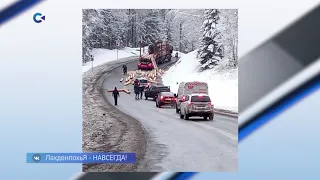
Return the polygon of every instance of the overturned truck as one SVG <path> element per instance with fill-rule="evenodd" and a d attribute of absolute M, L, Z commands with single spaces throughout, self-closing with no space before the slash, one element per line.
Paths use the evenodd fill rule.
<path fill-rule="evenodd" d="M 138 69 L 145 70 L 150 70 L 154 69 L 154 65 L 152 62 L 151 58 L 153 57 L 157 65 L 160 64 L 171 61 L 173 50 L 173 46 L 167 42 L 159 41 L 156 42 L 156 43 L 149 45 L 147 53 L 142 53 L 141 48 L 140 46 L 140 52 L 139 63 L 137 64 L 138 68 Z"/>

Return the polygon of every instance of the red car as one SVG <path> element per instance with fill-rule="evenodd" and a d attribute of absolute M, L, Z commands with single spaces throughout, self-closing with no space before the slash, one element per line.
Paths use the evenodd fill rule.
<path fill-rule="evenodd" d="M 156 95 L 156 107 L 160 108 L 165 105 L 168 105 L 172 107 L 175 107 L 176 99 L 175 95 L 173 94 L 175 93 L 169 92 L 160 92 L 160 93 Z"/>
<path fill-rule="evenodd" d="M 138 68 L 138 69 L 145 70 L 152 70 L 154 68 L 152 63 L 149 61 L 139 60 L 141 61 L 137 64 Z"/>

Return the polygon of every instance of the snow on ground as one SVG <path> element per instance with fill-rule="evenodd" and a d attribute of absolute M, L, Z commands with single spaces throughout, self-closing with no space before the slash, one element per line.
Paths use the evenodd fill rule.
<path fill-rule="evenodd" d="M 93 49 L 91 53 L 92 53 L 94 57 L 93 66 L 95 67 L 99 65 L 103 64 L 107 62 L 112 61 L 117 59 L 117 51 L 116 49 L 112 50 L 104 49 Z M 137 56 L 140 54 L 139 49 L 140 48 L 133 48 L 125 47 L 127 48 L 119 49 L 118 52 L 118 58 L 124 58 L 133 56 Z M 92 67 L 92 61 L 85 63 L 82 68 L 83 72 L 83 73 L 91 69 Z"/>
<path fill-rule="evenodd" d="M 200 81 L 207 82 L 209 86 L 209 94 L 216 108 L 238 112 L 238 69 L 225 69 L 226 65 L 222 63 L 217 67 L 213 69 L 202 72 L 198 72 L 199 65 L 199 61 L 196 57 L 196 50 L 187 54 L 181 54 L 181 57 L 178 62 L 174 65 L 163 75 L 162 80 L 164 84 L 170 86 L 172 91 L 176 93 L 180 82 L 195 81 Z"/>

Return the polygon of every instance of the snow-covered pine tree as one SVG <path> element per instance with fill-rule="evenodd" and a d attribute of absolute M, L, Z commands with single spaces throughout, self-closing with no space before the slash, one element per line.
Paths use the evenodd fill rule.
<path fill-rule="evenodd" d="M 90 40 L 89 40 L 92 35 L 93 31 L 92 25 L 96 20 L 94 17 L 96 11 L 92 9 L 85 9 L 83 10 L 82 21 L 82 62 L 85 63 L 89 61 L 91 61 L 91 55 L 90 53 L 92 48 L 92 44 Z"/>
<path fill-rule="evenodd" d="M 228 66 L 232 67 L 233 68 L 237 67 L 238 53 L 238 42 L 237 44 L 238 38 L 238 13 L 237 9 L 222 9 L 224 10 L 220 10 L 219 20 L 219 24 L 217 24 L 217 28 L 218 28 L 222 35 L 221 41 L 223 44 L 225 48 L 224 55 L 224 59 L 228 61 Z"/>
<path fill-rule="evenodd" d="M 158 22 L 159 30 L 159 39 L 162 40 L 167 40 L 167 36 L 166 27 L 167 27 L 166 22 L 166 16 L 167 10 L 165 9 L 160 9 L 158 15 L 159 13 L 159 24 Z"/>
<path fill-rule="evenodd" d="M 146 29 L 145 25 L 147 10 L 143 9 L 141 9 L 136 11 L 136 18 L 137 20 L 135 21 L 136 33 L 135 35 L 137 40 L 137 44 L 143 46 L 146 44 L 145 39 L 146 33 Z"/>
<path fill-rule="evenodd" d="M 156 9 L 150 9 L 148 11 L 145 23 L 146 32 L 144 41 L 149 44 L 154 43 L 158 40 L 163 38 L 164 37 L 162 29 L 162 24 L 163 26 L 162 19 L 160 14 L 160 10 Z"/>
<path fill-rule="evenodd" d="M 83 31 L 82 33 L 83 53 L 83 64 L 91 60 L 90 57 L 91 57 L 90 52 L 92 48 L 99 48 L 112 49 L 116 48 L 116 40 L 121 40 L 122 42 L 126 42 L 128 37 L 127 35 L 128 25 L 127 27 L 128 21 L 128 17 L 125 10 L 121 9 L 83 9 L 82 27 Z M 120 44 L 124 45 L 124 43 Z"/>
<path fill-rule="evenodd" d="M 124 47 L 124 42 L 126 42 L 127 29 L 128 29 L 127 25 L 129 21 L 129 19 L 127 15 L 125 10 L 121 9 L 115 9 L 111 10 L 112 15 L 109 15 L 109 17 L 105 17 L 106 20 L 108 18 L 109 22 L 108 20 L 107 26 L 109 39 L 111 46 L 108 47 L 112 49 L 117 48 L 116 43 L 117 40 L 120 40 L 121 44 L 120 43 L 120 47 Z"/>
<path fill-rule="evenodd" d="M 201 30 L 201 26 L 203 21 L 204 11 L 205 10 L 199 9 L 172 9 L 167 12 L 166 17 L 166 18 L 169 22 L 171 30 L 172 45 L 174 46 L 174 49 L 179 49 L 180 45 L 180 34 L 182 37 L 181 41 L 183 42 L 181 51 L 185 52 L 189 52 L 195 49 L 199 49 L 199 38 L 201 37 L 201 33 L 199 33 Z M 182 31 L 180 31 L 180 23 L 182 27 Z"/>
<path fill-rule="evenodd" d="M 223 53 L 222 50 L 221 45 L 219 42 L 220 36 L 221 38 L 220 33 L 216 27 L 217 24 L 219 19 L 219 10 L 215 9 L 205 10 L 205 14 L 204 21 L 202 27 L 202 31 L 203 33 L 200 44 L 200 48 L 198 52 L 198 57 L 200 58 L 200 62 L 201 66 L 200 70 L 204 70 L 213 68 L 223 57 Z"/>
<path fill-rule="evenodd" d="M 165 27 L 164 29 L 165 33 L 164 31 L 165 35 L 165 40 L 171 43 L 172 43 L 173 40 L 172 35 L 172 28 L 170 22 L 168 18 L 166 18 L 165 21 Z"/>

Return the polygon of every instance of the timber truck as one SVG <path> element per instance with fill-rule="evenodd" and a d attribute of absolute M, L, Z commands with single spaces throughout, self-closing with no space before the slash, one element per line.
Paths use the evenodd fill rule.
<path fill-rule="evenodd" d="M 153 56 L 157 65 L 160 64 L 171 61 L 172 54 L 173 50 L 173 46 L 167 42 L 160 41 L 156 41 L 155 43 L 148 46 L 148 52 L 143 54 L 142 55 L 141 46 L 140 48 L 140 52 L 139 63 L 137 64 L 138 68 L 138 69 L 145 70 L 150 70 L 154 69 L 154 66 L 151 60 L 152 56 Z"/>

